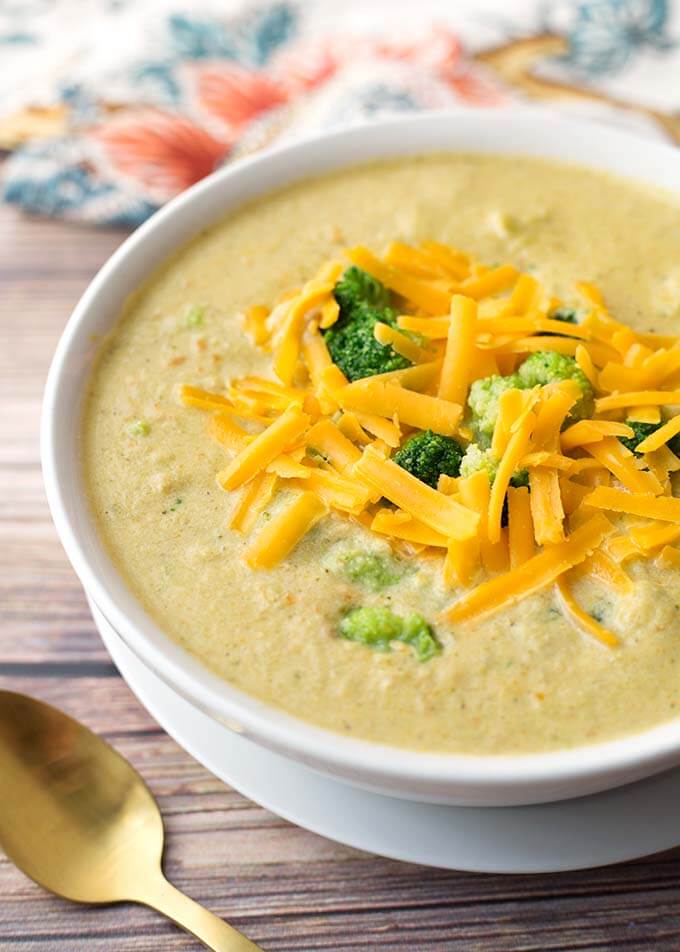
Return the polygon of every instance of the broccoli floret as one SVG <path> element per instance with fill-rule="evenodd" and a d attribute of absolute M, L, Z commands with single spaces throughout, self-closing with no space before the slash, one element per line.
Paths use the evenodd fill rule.
<path fill-rule="evenodd" d="M 342 313 L 336 322 L 325 333 L 325 339 L 331 358 L 350 381 L 391 371 L 403 369 L 411 365 L 410 361 L 394 351 L 390 345 L 382 345 L 374 338 L 374 327 L 378 321 L 392 326 L 396 325 L 396 313 L 387 308 L 381 310 L 368 305 L 363 305 L 353 312 L 352 316 L 345 318 Z"/>
<path fill-rule="evenodd" d="M 576 379 L 582 388 L 590 387 L 589 382 L 573 357 L 550 351 L 539 351 L 526 358 L 518 369 L 517 374 L 521 381 L 521 386 L 528 388 L 544 385 L 568 379 Z"/>
<path fill-rule="evenodd" d="M 574 379 L 581 388 L 583 395 L 571 410 L 570 415 L 571 419 L 581 419 L 592 414 L 594 407 L 594 400 L 592 388 L 587 378 L 573 358 L 550 351 L 544 351 L 533 354 L 524 361 L 515 373 L 508 376 L 495 375 L 474 381 L 471 386 L 468 398 L 469 422 L 482 447 L 487 446 L 493 433 L 499 410 L 499 401 L 502 393 L 511 388 L 526 389 L 566 379 Z"/>
<path fill-rule="evenodd" d="M 559 308 L 549 313 L 549 318 L 553 320 L 560 321 L 565 323 L 576 324 L 578 323 L 577 314 L 576 310 L 572 308 Z"/>
<path fill-rule="evenodd" d="M 573 308 L 558 308 L 549 314 L 548 317 L 553 320 L 565 323 L 574 324 L 578 324 L 577 313 Z M 552 331 L 539 331 L 536 336 L 569 336 Z"/>
<path fill-rule="evenodd" d="M 582 396 L 572 408 L 569 415 L 571 419 L 577 420 L 591 416 L 594 409 L 594 397 L 591 385 L 587 378 L 573 357 L 550 351 L 541 351 L 531 355 L 518 367 L 517 374 L 523 387 L 530 388 L 570 379 L 575 380 L 581 388 Z"/>
<path fill-rule="evenodd" d="M 633 429 L 634 433 L 634 437 L 618 437 L 624 446 L 637 456 L 643 455 L 636 452 L 635 447 L 645 439 L 661 427 L 667 421 L 662 421 L 658 423 L 651 423 L 627 419 L 625 423 Z M 667 445 L 670 450 L 677 455 L 680 455 L 680 433 L 668 440 Z"/>
<path fill-rule="evenodd" d="M 389 651 L 391 641 L 400 641 L 410 645 L 419 661 L 423 662 L 429 660 L 442 650 L 431 627 L 421 615 L 413 614 L 403 618 L 381 606 L 369 606 L 350 609 L 340 621 L 339 630 L 340 637 L 372 647 L 380 651 Z"/>
<path fill-rule="evenodd" d="M 393 457 L 396 463 L 410 473 L 431 487 L 436 488 L 439 476 L 443 474 L 454 477 L 459 475 L 461 462 L 464 452 L 462 446 L 453 438 L 425 430 L 409 438 Z"/>
<path fill-rule="evenodd" d="M 510 485 L 514 487 L 514 488 L 529 487 L 529 474 L 527 469 L 521 469 L 514 472 L 510 480 Z"/>
<path fill-rule="evenodd" d="M 498 459 L 493 454 L 490 448 L 482 449 L 477 443 L 470 443 L 467 448 L 463 457 L 460 467 L 460 477 L 467 477 L 481 470 L 486 471 L 488 475 L 490 484 L 494 482 L 499 463 Z"/>
<path fill-rule="evenodd" d="M 411 646 L 416 658 L 421 662 L 426 662 L 441 652 L 441 646 L 436 637 L 432 628 L 420 614 L 415 613 L 404 617 L 402 624 L 402 628 L 399 640 Z"/>
<path fill-rule="evenodd" d="M 130 424 L 128 428 L 129 433 L 134 436 L 148 436 L 151 431 L 151 426 L 148 421 L 139 419 Z"/>
<path fill-rule="evenodd" d="M 483 470 L 487 472 L 490 484 L 494 482 L 499 463 L 490 448 L 484 449 L 475 443 L 470 443 L 467 448 L 460 467 L 460 476 L 467 477 L 478 471 Z M 528 471 L 525 469 L 516 471 L 511 478 L 510 483 L 513 487 L 528 486 Z"/>
<path fill-rule="evenodd" d="M 658 429 L 663 424 L 659 423 L 650 423 L 632 420 L 625 420 L 626 424 L 634 430 L 634 437 L 619 437 L 620 442 L 629 450 L 639 456 L 640 454 L 635 453 L 635 448 L 639 443 Z"/>
<path fill-rule="evenodd" d="M 390 642 L 398 637 L 401 631 L 401 619 L 384 606 L 351 608 L 342 618 L 339 627 L 339 634 L 345 639 L 358 642 L 382 651 L 390 651 Z"/>
<path fill-rule="evenodd" d="M 524 387 L 516 373 L 508 376 L 494 375 L 476 380 L 471 385 L 467 403 L 471 415 L 469 421 L 480 442 L 487 444 L 492 437 L 499 410 L 499 401 L 502 393 L 510 389 Z"/>
<path fill-rule="evenodd" d="M 333 360 L 350 381 L 377 374 L 407 368 L 411 362 L 394 351 L 390 345 L 382 345 L 374 338 L 374 328 L 377 321 L 396 327 L 396 313 L 389 305 L 389 292 L 380 282 L 358 268 L 350 267 L 334 288 L 335 297 L 341 309 L 336 323 L 323 332 L 329 352 Z"/>
<path fill-rule="evenodd" d="M 393 559 L 372 553 L 358 551 L 349 554 L 344 557 L 342 562 L 344 573 L 350 581 L 357 583 L 374 592 L 380 591 L 396 583 L 402 576 L 403 572 L 399 571 Z"/>
<path fill-rule="evenodd" d="M 498 460 L 489 448 L 484 449 L 474 443 L 470 443 L 467 448 L 461 464 L 460 475 L 464 477 L 470 476 L 481 470 L 486 471 L 490 485 L 494 482 L 499 464 Z M 514 487 L 529 487 L 529 475 L 526 469 L 514 471 L 509 484 Z M 501 519 L 501 526 L 508 526 L 508 504 L 506 495 L 503 504 Z"/>
<path fill-rule="evenodd" d="M 341 310 L 349 315 L 360 306 L 367 304 L 381 309 L 390 305 L 390 294 L 388 290 L 383 284 L 366 272 L 355 266 L 351 266 L 345 270 L 341 278 L 336 284 L 334 290 L 334 296 Z"/>

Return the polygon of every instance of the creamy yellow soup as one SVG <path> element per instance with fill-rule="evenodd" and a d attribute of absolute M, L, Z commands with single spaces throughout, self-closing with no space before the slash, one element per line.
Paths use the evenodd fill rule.
<path fill-rule="evenodd" d="M 438 155 L 357 167 L 290 187 L 261 199 L 206 230 L 159 269 L 129 303 L 101 352 L 92 380 L 82 428 L 82 458 L 92 511 L 110 556 L 145 609 L 172 638 L 233 685 L 304 720 L 346 735 L 413 749 L 491 754 L 541 751 L 590 743 L 640 731 L 676 716 L 680 695 L 680 575 L 649 560 L 628 563 L 634 590 L 623 598 L 594 580 L 573 586 L 581 604 L 620 638 L 620 646 L 610 650 L 568 623 L 551 588 L 495 615 L 452 627 L 436 619 L 458 594 L 442 584 L 441 558 L 415 558 L 398 561 L 399 582 L 375 593 L 349 580 L 342 568 L 347 555 L 359 551 L 391 555 L 387 542 L 340 515 L 321 521 L 284 562 L 269 571 L 251 571 L 242 559 L 249 540 L 227 527 L 235 499 L 217 487 L 214 474 L 225 465 L 225 451 L 206 437 L 206 416 L 179 403 L 176 392 L 182 382 L 219 391 L 229 379 L 249 373 L 269 374 L 269 360 L 244 335 L 239 315 L 252 304 L 271 304 L 284 289 L 302 284 L 324 260 L 359 242 L 378 250 L 395 237 L 410 242 L 432 238 L 464 248 L 490 264 L 506 260 L 531 273 L 567 303 L 573 302 L 575 280 L 595 281 L 617 318 L 640 330 L 671 334 L 680 331 L 680 210 L 676 198 L 582 168 L 522 158 Z M 402 616 L 417 611 L 433 624 L 443 651 L 421 664 L 405 644 L 383 653 L 338 637 L 338 623 L 348 606 L 385 605 Z M 280 496 L 258 520 L 261 527 L 282 503 Z"/>

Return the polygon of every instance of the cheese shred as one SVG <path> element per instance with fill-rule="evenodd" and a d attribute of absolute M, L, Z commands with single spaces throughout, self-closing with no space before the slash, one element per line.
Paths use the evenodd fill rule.
<path fill-rule="evenodd" d="M 655 558 L 665 569 L 680 569 L 680 499 L 674 493 L 674 474 L 680 471 L 680 460 L 668 445 L 680 431 L 680 338 L 637 333 L 611 316 L 598 288 L 582 281 L 574 286 L 586 309 L 578 322 L 558 320 L 561 304 L 536 278 L 505 262 L 489 268 L 462 250 L 432 240 L 413 245 L 393 240 L 381 256 L 363 245 L 347 249 L 345 259 L 325 262 L 298 287 L 283 292 L 269 306 L 255 304 L 243 313 L 244 331 L 269 359 L 270 373 L 230 381 L 220 392 L 186 383 L 177 393 L 182 404 L 209 414 L 207 432 L 227 457 L 216 478 L 219 486 L 235 497 L 228 528 L 251 537 L 243 558 L 252 569 L 270 569 L 285 559 L 320 519 L 345 519 L 388 542 L 403 556 L 441 566 L 445 587 L 463 589 L 441 618 L 454 626 L 494 613 L 552 585 L 564 616 L 579 630 L 610 648 L 619 640 L 578 604 L 571 582 L 590 578 L 626 597 L 636 584 L 623 565 L 630 560 Z M 573 379 L 526 389 L 520 384 L 501 393 L 488 442 L 472 449 L 488 455 L 489 466 L 464 476 L 434 473 L 434 489 L 391 458 L 414 433 L 425 431 L 460 442 L 462 451 L 474 438 L 474 423 L 465 418 L 470 386 L 483 377 L 512 374 L 530 354 L 546 352 L 571 356 L 595 393 L 587 418 L 574 420 L 584 385 Z M 381 283 L 393 310 L 369 326 L 367 347 L 389 349 L 400 369 L 350 380 L 334 361 L 323 335 L 346 317 L 334 290 L 349 262 Z M 657 427 L 633 445 L 638 422 Z"/>

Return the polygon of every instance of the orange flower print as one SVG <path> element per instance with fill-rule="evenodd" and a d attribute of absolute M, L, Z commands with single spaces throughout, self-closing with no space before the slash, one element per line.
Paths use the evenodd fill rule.
<path fill-rule="evenodd" d="M 200 126 L 183 116 L 150 109 L 142 109 L 122 113 L 91 131 L 90 135 L 103 147 L 107 159 L 115 170 L 133 180 L 147 190 L 149 195 L 158 200 L 164 201 L 211 173 L 228 154 L 230 146 L 227 141 L 215 137 Z"/>
<path fill-rule="evenodd" d="M 434 28 L 420 39 L 412 42 L 401 42 L 377 41 L 373 54 L 389 59 L 413 61 L 437 70 L 449 69 L 460 64 L 463 54 L 462 46 L 459 39 L 452 31 L 443 28 Z"/>
<path fill-rule="evenodd" d="M 471 69 L 463 69 L 458 71 L 454 70 L 442 77 L 456 93 L 460 99 L 469 105 L 481 107 L 490 107 L 502 105 L 509 103 L 509 97 L 492 79 Z"/>
<path fill-rule="evenodd" d="M 436 76 L 453 90 L 458 98 L 465 103 L 474 106 L 487 106 L 500 105 L 507 102 L 508 97 L 501 88 L 475 66 L 467 57 L 460 41 L 454 33 L 444 28 L 435 28 L 421 39 L 412 43 L 378 43 L 375 50 L 376 54 L 385 58 L 414 62 L 426 67 Z"/>
<path fill-rule="evenodd" d="M 233 135 L 237 134 L 253 119 L 263 113 L 288 101 L 289 96 L 282 83 L 264 73 L 253 71 L 233 63 L 218 63 L 209 65 L 202 65 L 191 69 L 196 95 L 199 103 L 206 113 L 228 128 Z"/>
<path fill-rule="evenodd" d="M 292 97 L 313 89 L 330 80 L 349 57 L 346 51 L 346 44 L 335 43 L 329 39 L 316 42 L 299 44 L 278 54 L 271 63 L 272 72 L 281 79 L 281 83 Z"/>

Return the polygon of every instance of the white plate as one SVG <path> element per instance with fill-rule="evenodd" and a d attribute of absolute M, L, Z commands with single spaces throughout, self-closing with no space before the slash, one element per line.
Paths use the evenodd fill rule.
<path fill-rule="evenodd" d="M 344 844 L 387 857 L 442 868 L 495 873 L 541 873 L 587 868 L 628 860 L 680 845 L 680 768 L 628 786 L 592 796 L 536 806 L 493 808 L 456 807 L 420 803 L 382 796 L 329 779 L 242 738 L 178 696 L 138 659 L 94 606 L 90 603 L 99 631 L 116 665 L 134 693 L 171 737 L 216 776 L 268 810 L 300 826 Z"/>

